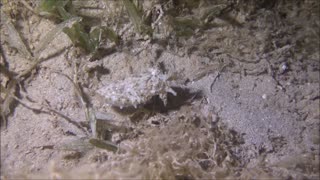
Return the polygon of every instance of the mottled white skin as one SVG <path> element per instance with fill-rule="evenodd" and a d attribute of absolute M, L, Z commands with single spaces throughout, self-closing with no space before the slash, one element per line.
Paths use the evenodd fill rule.
<path fill-rule="evenodd" d="M 168 77 L 160 72 L 158 69 L 149 69 L 149 71 L 138 76 L 126 78 L 125 80 L 119 81 L 114 82 L 104 87 L 101 88 L 96 92 L 105 97 L 106 103 L 111 104 L 109 105 L 120 107 L 120 108 L 132 106 L 136 108 L 138 105 L 143 104 L 150 100 L 153 96 L 157 95 L 161 98 L 165 105 L 167 104 L 167 94 L 168 92 L 176 96 L 176 92 L 170 87 L 167 81 Z"/>

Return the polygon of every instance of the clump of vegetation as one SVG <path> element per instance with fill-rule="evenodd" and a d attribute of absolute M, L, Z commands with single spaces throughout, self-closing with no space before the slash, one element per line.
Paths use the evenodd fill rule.
<path fill-rule="evenodd" d="M 114 31 L 109 28 L 105 26 L 100 26 L 92 28 L 88 33 L 85 26 L 86 22 L 79 21 L 74 23 L 71 27 L 64 27 L 63 30 L 69 37 L 75 46 L 80 47 L 86 51 L 94 56 L 98 53 L 98 50 L 102 42 L 107 39 L 111 40 L 113 42 L 118 43 L 119 41 L 118 37 Z M 39 14 L 65 21 L 73 17 L 78 17 L 75 8 L 72 3 L 72 0 L 57 1 L 53 0 L 42 0 L 38 8 Z"/>
<path fill-rule="evenodd" d="M 18 74 L 12 73 L 10 71 L 4 75 L 11 80 L 10 85 L 6 87 L 4 86 L 1 87 L 3 93 L 1 100 L 1 118 L 6 126 L 6 118 L 11 112 L 12 105 L 15 101 L 14 98 L 17 87 L 37 66 L 37 65 L 43 61 L 40 57 L 41 52 L 44 50 L 59 33 L 64 32 L 67 34 L 74 45 L 83 49 L 94 58 L 99 55 L 99 50 L 101 43 L 107 39 L 117 44 L 119 43 L 118 35 L 111 29 L 105 26 L 97 26 L 86 31 L 85 23 L 82 18 L 77 15 L 72 0 L 63 0 L 59 1 L 51 0 L 45 0 L 39 1 L 38 6 L 35 11 L 25 0 L 19 1 L 11 1 L 3 0 L 4 7 L 1 10 L 1 20 L 2 24 L 8 32 L 8 36 L 5 40 L 24 57 L 28 59 L 32 62 L 31 66 L 24 71 Z M 27 7 L 27 9 L 38 15 L 53 19 L 59 22 L 59 24 L 49 32 L 48 32 L 44 38 L 40 40 L 39 45 L 34 51 L 31 51 L 16 28 L 12 18 L 16 18 L 19 13 L 17 13 L 22 7 Z M 2 58 L 6 61 L 6 57 Z"/>

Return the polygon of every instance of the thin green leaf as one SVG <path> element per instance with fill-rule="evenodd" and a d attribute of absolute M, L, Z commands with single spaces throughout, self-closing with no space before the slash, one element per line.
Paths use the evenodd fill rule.
<path fill-rule="evenodd" d="M 95 41 L 99 41 L 99 44 L 102 40 L 106 39 L 110 39 L 109 40 L 116 43 L 117 45 L 119 42 L 119 36 L 111 29 L 105 26 L 101 26 L 94 28 L 90 33 L 90 39 L 94 40 Z"/>
<path fill-rule="evenodd" d="M 134 3 L 133 3 L 129 0 L 123 0 L 123 3 L 128 12 L 130 19 L 134 25 L 136 29 L 139 33 L 144 33 L 151 34 L 152 30 L 151 27 L 145 24 L 144 23 L 142 18 L 142 14 L 137 8 Z"/>
<path fill-rule="evenodd" d="M 18 50 L 18 52 L 25 56 L 26 58 L 30 59 L 32 56 L 30 52 L 23 41 L 19 33 L 15 28 L 10 19 L 5 13 L 1 12 L 1 20 L 3 25 L 6 26 L 7 30 L 8 30 L 9 38 L 8 40 L 10 45 L 14 48 Z"/>
<path fill-rule="evenodd" d="M 70 19 L 63 22 L 58 25 L 53 29 L 43 38 L 39 44 L 39 46 L 35 51 L 35 53 L 39 55 L 39 52 L 43 51 L 47 46 L 58 34 L 62 32 L 64 28 L 71 26 L 75 23 L 79 22 L 83 19 L 80 17 L 74 17 Z"/>
<path fill-rule="evenodd" d="M 140 27 L 142 23 L 142 16 L 141 14 L 133 3 L 129 0 L 123 0 L 123 3 L 128 12 L 129 15 L 132 22 L 137 30 L 140 31 Z"/>
<path fill-rule="evenodd" d="M 94 148 L 94 146 L 88 142 L 87 138 L 78 138 L 80 139 L 75 139 L 66 141 L 56 146 L 55 145 L 55 149 L 61 150 L 72 151 L 85 152 Z"/>
<path fill-rule="evenodd" d="M 49 16 L 61 19 L 65 19 L 66 16 L 65 16 L 64 12 L 60 11 L 63 9 L 69 4 L 67 3 L 71 3 L 73 1 L 67 0 L 42 0 L 39 6 L 38 7 L 37 11 L 38 11 L 40 15 Z"/>
<path fill-rule="evenodd" d="M 75 23 L 70 27 L 65 27 L 63 30 L 64 33 L 66 33 L 74 45 L 80 47 L 84 49 L 88 52 L 94 52 L 98 46 L 95 42 L 92 42 L 90 38 L 88 33 L 86 33 L 82 25 L 78 22 L 76 23 Z"/>
<path fill-rule="evenodd" d="M 115 152 L 119 149 L 118 148 L 117 145 L 113 144 L 113 143 L 97 139 L 92 138 L 92 139 L 89 140 L 89 143 L 96 147 L 110 151 Z"/>

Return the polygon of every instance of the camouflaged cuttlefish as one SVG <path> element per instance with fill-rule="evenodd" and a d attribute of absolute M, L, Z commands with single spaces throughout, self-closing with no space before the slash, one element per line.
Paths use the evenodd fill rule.
<path fill-rule="evenodd" d="M 134 106 L 136 109 L 138 105 L 143 104 L 150 100 L 153 96 L 158 95 L 166 106 L 167 102 L 167 94 L 168 92 L 176 96 L 177 94 L 169 85 L 168 76 L 160 72 L 160 70 L 152 68 L 145 73 L 143 73 L 138 76 L 133 77 L 129 77 L 121 81 L 117 81 L 107 85 L 97 90 L 97 93 L 105 97 L 106 103 L 113 106 L 120 107 L 120 108 Z"/>

